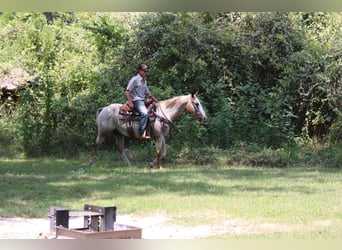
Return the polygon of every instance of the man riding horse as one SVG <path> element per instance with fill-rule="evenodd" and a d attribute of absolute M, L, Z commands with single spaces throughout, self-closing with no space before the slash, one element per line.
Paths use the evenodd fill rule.
<path fill-rule="evenodd" d="M 147 86 L 146 76 L 147 76 L 147 64 L 140 64 L 138 67 L 138 73 L 129 82 L 126 91 L 126 95 L 128 99 L 129 109 L 135 109 L 140 115 L 140 120 L 136 121 L 127 115 L 132 111 L 126 109 L 127 104 L 113 103 L 98 109 L 96 114 L 97 136 L 91 154 L 90 164 L 93 165 L 96 152 L 98 148 L 105 138 L 112 134 L 115 140 L 115 145 L 123 160 L 128 166 L 132 166 L 125 152 L 124 145 L 124 137 L 146 139 L 152 138 L 156 146 L 156 157 L 153 161 L 149 163 L 150 167 L 156 166 L 161 169 L 161 159 L 165 157 L 166 153 L 166 147 L 165 138 L 170 134 L 171 127 L 181 116 L 185 112 L 192 114 L 196 118 L 200 121 L 206 121 L 206 114 L 197 96 L 196 90 L 190 94 L 173 97 L 166 100 L 158 101 L 151 95 Z M 153 107 L 153 117 L 150 121 L 146 105 L 152 104 L 151 100 L 157 102 Z M 150 135 L 146 135 L 146 128 L 148 120 Z M 149 100 L 145 100 L 145 96 L 149 96 Z"/>
<path fill-rule="evenodd" d="M 147 64 L 139 64 L 137 70 L 137 74 L 131 78 L 126 89 L 126 94 L 128 101 L 128 105 L 131 110 L 135 110 L 140 116 L 140 120 L 139 129 L 140 139 L 150 139 L 150 136 L 146 133 L 146 129 L 148 121 L 148 112 L 146 107 L 146 103 L 145 96 L 147 96 L 154 101 L 158 101 L 150 94 L 149 88 L 148 90 L 147 82 L 146 78 L 148 73 Z"/>

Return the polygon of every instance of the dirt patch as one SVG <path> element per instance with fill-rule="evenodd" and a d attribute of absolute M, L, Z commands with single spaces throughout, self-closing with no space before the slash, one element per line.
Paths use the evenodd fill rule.
<path fill-rule="evenodd" d="M 157 214 L 157 215 L 146 217 L 135 217 L 128 215 L 124 215 L 118 216 L 117 221 L 119 223 L 142 228 L 142 238 L 147 239 L 183 239 L 204 238 L 209 236 L 214 233 L 210 226 L 203 225 L 189 228 L 188 227 L 174 226 L 164 226 L 170 220 L 162 215 Z M 0 239 L 26 239 L 49 238 L 53 238 L 49 231 L 50 227 L 50 222 L 48 218 L 37 219 L 15 218 L 0 218 Z M 69 223 L 70 223 L 69 227 L 72 228 L 82 227 L 83 220 L 70 220 Z"/>
<path fill-rule="evenodd" d="M 156 214 L 152 216 L 142 217 L 135 217 L 128 215 L 121 215 L 117 217 L 117 222 L 123 224 L 130 225 L 142 228 L 142 238 L 147 239 L 195 239 L 213 237 L 219 238 L 223 235 L 233 235 L 256 234 L 282 232 L 301 231 L 306 231 L 309 225 L 292 225 L 269 223 L 262 223 L 258 224 L 239 219 L 233 219 L 224 221 L 218 225 L 214 226 L 206 225 L 201 225 L 193 227 L 186 227 L 177 225 L 170 225 L 170 219 L 161 214 Z M 0 239 L 28 239 L 51 238 L 55 237 L 49 233 L 50 226 L 50 222 L 48 218 L 29 219 L 23 218 L 0 218 Z M 331 221 L 314 222 L 309 228 L 313 229 L 313 227 L 325 227 L 331 225 Z M 70 228 L 82 227 L 83 219 L 79 220 L 70 220 Z"/>
<path fill-rule="evenodd" d="M 39 238 L 39 235 L 43 233 L 49 232 L 50 225 L 49 223 L 49 219 L 36 219 L 14 218 L 0 218 L 0 239 L 35 239 Z"/>

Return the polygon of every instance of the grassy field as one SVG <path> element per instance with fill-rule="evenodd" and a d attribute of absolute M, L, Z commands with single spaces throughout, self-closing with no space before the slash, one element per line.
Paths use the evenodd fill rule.
<path fill-rule="evenodd" d="M 51 204 L 78 210 L 85 204 L 101 205 L 105 206 L 116 205 L 119 214 L 129 214 L 135 216 L 151 216 L 161 214 L 169 218 L 168 224 L 189 227 L 207 225 L 217 229 L 216 238 L 289 238 L 320 239 L 342 238 L 342 170 L 334 168 L 322 168 L 313 166 L 278 168 L 233 166 L 225 164 L 196 166 L 184 164 L 166 163 L 163 170 L 149 169 L 142 164 L 132 168 L 123 167 L 121 160 L 115 157 L 100 153 L 99 160 L 96 167 L 89 167 L 86 157 L 72 160 L 47 158 L 37 159 L 8 159 L 0 158 L 0 217 L 47 217 Z"/>

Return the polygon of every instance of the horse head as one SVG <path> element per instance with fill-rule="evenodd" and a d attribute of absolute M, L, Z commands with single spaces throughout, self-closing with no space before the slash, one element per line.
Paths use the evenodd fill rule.
<path fill-rule="evenodd" d="M 206 115 L 204 110 L 197 96 L 198 94 L 198 92 L 197 91 L 193 91 L 190 98 L 191 98 L 190 102 L 186 106 L 186 111 L 194 115 L 197 119 L 201 121 L 205 121 L 206 119 Z"/>

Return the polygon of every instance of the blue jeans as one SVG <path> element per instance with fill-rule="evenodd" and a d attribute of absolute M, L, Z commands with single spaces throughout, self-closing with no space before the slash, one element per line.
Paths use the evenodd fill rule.
<path fill-rule="evenodd" d="M 133 102 L 135 110 L 140 114 L 141 118 L 140 117 L 139 131 L 140 135 L 143 134 L 146 128 L 148 119 L 148 113 L 147 109 L 145 105 L 145 100 L 138 100 Z"/>

